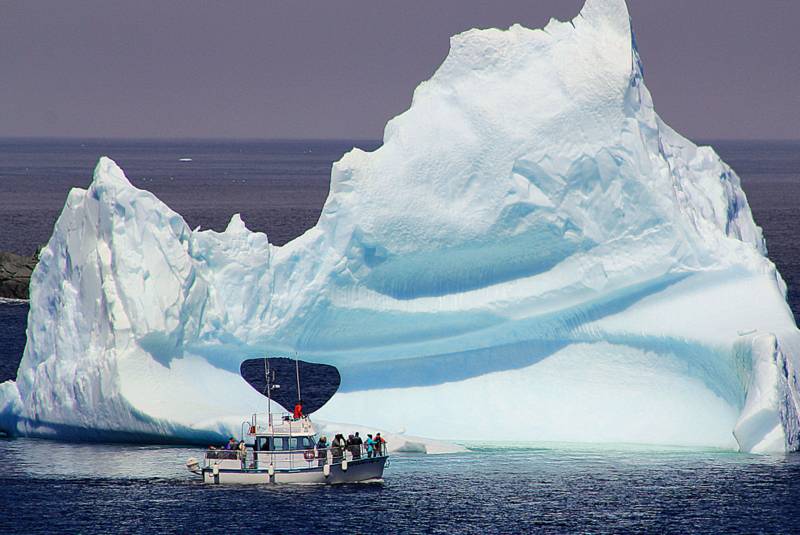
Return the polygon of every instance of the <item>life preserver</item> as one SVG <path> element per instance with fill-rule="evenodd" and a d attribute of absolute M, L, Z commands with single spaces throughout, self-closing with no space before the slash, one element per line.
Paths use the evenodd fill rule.
<path fill-rule="evenodd" d="M 315 456 L 314 450 L 310 449 L 304 451 L 304 458 L 309 461 L 313 460 Z"/>

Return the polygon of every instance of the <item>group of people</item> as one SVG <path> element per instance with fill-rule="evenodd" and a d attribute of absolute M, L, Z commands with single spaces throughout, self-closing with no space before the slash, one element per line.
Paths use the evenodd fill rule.
<path fill-rule="evenodd" d="M 327 457 L 327 452 L 330 447 L 332 463 L 340 463 L 344 458 L 345 452 L 349 451 L 353 460 L 360 459 L 363 451 L 370 458 L 382 455 L 385 451 L 386 440 L 377 432 L 373 438 L 373 434 L 368 434 L 366 440 L 362 439 L 358 431 L 353 434 L 350 434 L 346 440 L 342 434 L 336 434 L 332 442 L 328 444 L 326 436 L 321 436 L 316 445 L 317 453 L 318 465 L 321 466 L 325 464 Z"/>
<path fill-rule="evenodd" d="M 230 437 L 229 441 L 221 447 L 209 446 L 208 450 L 216 452 L 216 454 L 209 458 L 232 459 L 240 459 L 245 461 L 247 457 L 247 448 L 245 443 L 243 440 L 237 442 L 234 437 Z"/>
<path fill-rule="evenodd" d="M 368 458 L 378 457 L 386 453 L 386 441 L 380 433 L 368 434 L 366 440 L 361 437 L 359 432 L 355 432 L 345 439 L 343 433 L 336 434 L 333 440 L 329 445 L 326 436 L 321 436 L 316 444 L 316 457 L 318 461 L 318 466 L 323 466 L 327 461 L 327 451 L 331 451 L 331 462 L 335 464 L 340 463 L 344 460 L 346 452 L 350 452 L 352 460 L 360 460 L 365 453 Z M 210 458 L 231 459 L 240 459 L 245 465 L 248 457 L 247 447 L 244 441 L 237 441 L 233 436 L 224 446 L 219 447 L 209 446 L 209 450 L 214 450 L 213 454 L 209 455 Z M 295 416 L 299 412 L 302 418 L 302 408 L 295 407 Z"/>

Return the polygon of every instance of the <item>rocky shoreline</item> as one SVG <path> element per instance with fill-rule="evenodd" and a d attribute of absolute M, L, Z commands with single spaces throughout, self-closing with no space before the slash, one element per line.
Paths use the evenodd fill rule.
<path fill-rule="evenodd" d="M 28 288 L 32 272 L 38 261 L 38 253 L 31 256 L 23 256 L 8 252 L 0 252 L 0 298 L 24 299 L 28 299 L 29 295 Z"/>

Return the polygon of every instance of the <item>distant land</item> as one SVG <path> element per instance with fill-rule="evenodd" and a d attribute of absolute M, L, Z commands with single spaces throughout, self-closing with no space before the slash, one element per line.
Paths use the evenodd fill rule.
<path fill-rule="evenodd" d="M 8 252 L 4 252 L 0 251 L 0 298 L 24 299 L 28 299 L 29 295 L 28 287 L 32 272 L 35 267 L 38 260 L 38 253 L 31 256 L 23 256 Z"/>

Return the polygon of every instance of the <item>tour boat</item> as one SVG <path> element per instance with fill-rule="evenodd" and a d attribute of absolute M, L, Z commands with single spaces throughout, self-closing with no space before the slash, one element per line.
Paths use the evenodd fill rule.
<path fill-rule="evenodd" d="M 270 391 L 277 386 L 271 385 L 269 368 L 265 360 L 265 369 L 267 380 L 268 413 L 264 414 L 255 413 L 242 424 L 242 436 L 243 448 L 233 447 L 229 449 L 208 448 L 202 461 L 195 458 L 189 458 L 185 465 L 189 471 L 201 476 L 204 483 L 215 484 L 332 484 L 381 481 L 388 457 L 384 443 L 380 443 L 369 449 L 365 444 L 340 447 L 331 438 L 326 447 L 320 447 L 315 427 L 307 415 L 272 414 Z M 299 394 L 299 375 L 298 371 L 298 398 Z"/>
<path fill-rule="evenodd" d="M 204 482 L 212 484 L 240 483 L 262 484 L 301 483 L 333 484 L 372 481 L 381 481 L 388 456 L 384 447 L 377 447 L 369 453 L 364 445 L 356 446 L 317 448 L 317 437 L 313 424 L 307 416 L 296 420 L 289 415 L 259 415 L 253 414 L 245 440 L 246 448 L 242 450 L 208 449 L 202 462 L 190 457 L 185 466 L 192 472 L 201 476 Z"/>

